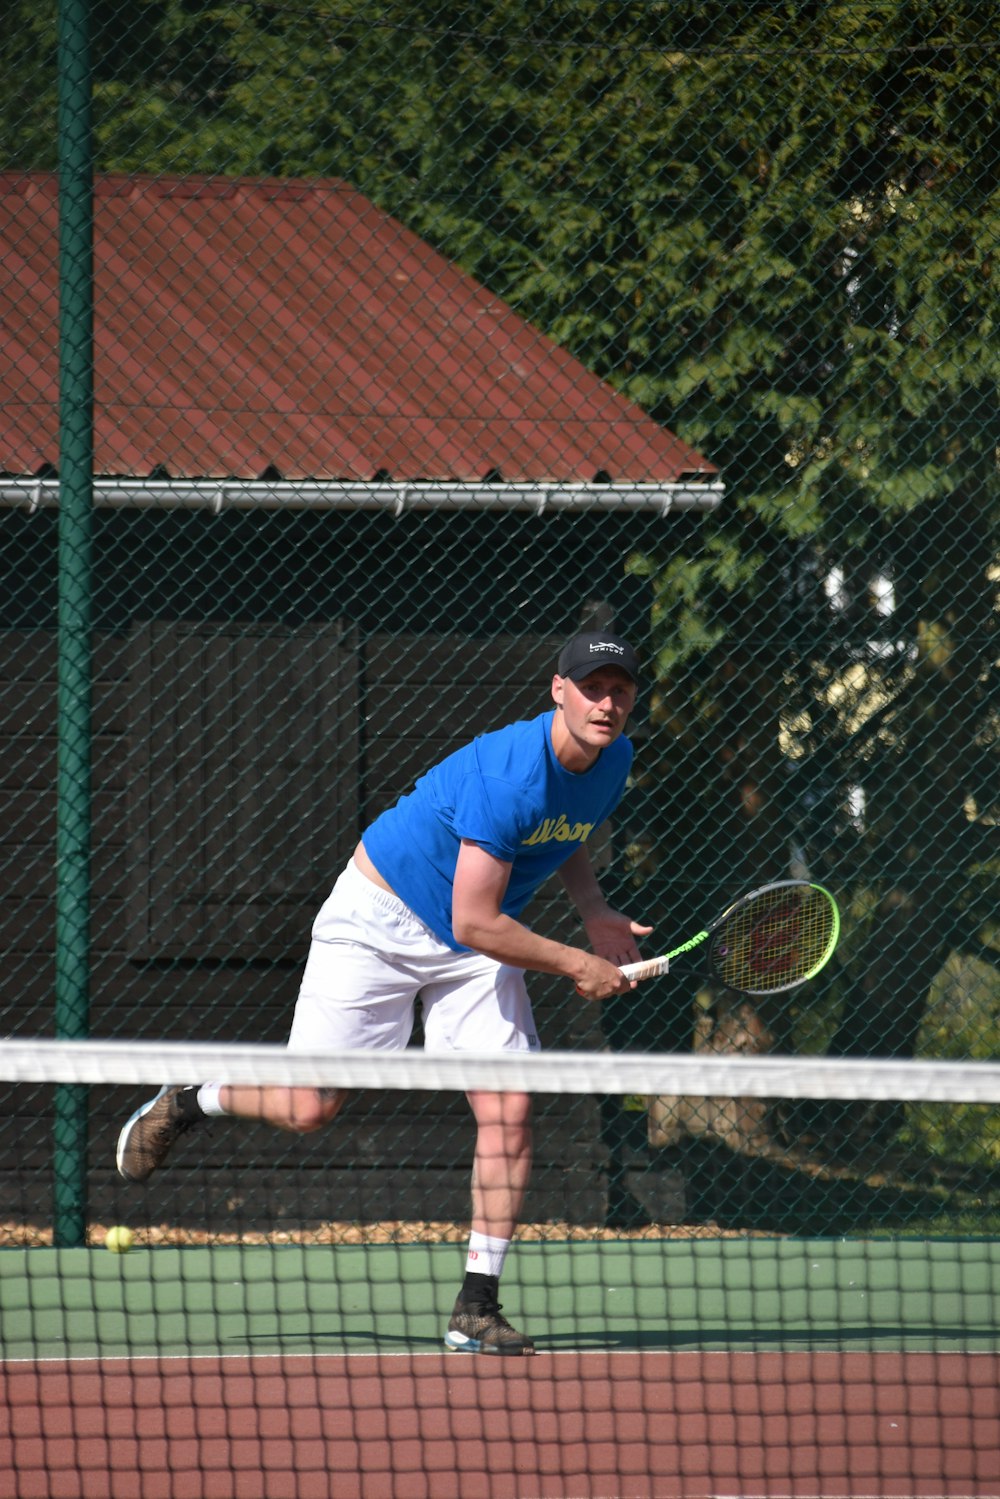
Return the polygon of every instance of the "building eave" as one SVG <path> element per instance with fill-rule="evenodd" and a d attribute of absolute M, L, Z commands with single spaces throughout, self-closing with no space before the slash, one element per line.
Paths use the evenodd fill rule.
<path fill-rule="evenodd" d="M 205 509 L 216 513 L 235 509 L 384 511 L 398 515 L 406 511 L 486 510 L 491 511 L 631 511 L 669 513 L 676 510 L 714 511 L 720 505 L 726 487 L 716 477 L 707 482 L 611 484 L 575 483 L 463 483 L 455 481 L 369 482 L 314 481 L 172 480 L 94 478 L 93 501 L 95 508 Z M 59 479 L 27 477 L 0 478 L 0 506 L 35 511 L 59 507 Z"/>

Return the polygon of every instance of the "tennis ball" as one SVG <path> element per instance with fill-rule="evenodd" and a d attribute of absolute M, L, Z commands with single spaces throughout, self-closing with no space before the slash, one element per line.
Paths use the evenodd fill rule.
<path fill-rule="evenodd" d="M 126 1226 L 113 1226 L 107 1232 L 105 1238 L 105 1245 L 108 1250 L 115 1253 L 124 1253 L 131 1249 L 134 1242 L 134 1232 Z"/>

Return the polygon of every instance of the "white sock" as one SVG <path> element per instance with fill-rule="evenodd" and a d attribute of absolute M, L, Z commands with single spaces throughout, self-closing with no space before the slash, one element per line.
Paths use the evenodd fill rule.
<path fill-rule="evenodd" d="M 204 1115 L 211 1117 L 224 1115 L 225 1111 L 220 1102 L 221 1083 L 216 1082 L 201 1084 L 197 1094 L 197 1102 Z"/>
<path fill-rule="evenodd" d="M 505 1258 L 511 1241 L 481 1234 L 474 1231 L 469 1235 L 468 1254 L 465 1270 L 498 1277 L 502 1274 Z"/>

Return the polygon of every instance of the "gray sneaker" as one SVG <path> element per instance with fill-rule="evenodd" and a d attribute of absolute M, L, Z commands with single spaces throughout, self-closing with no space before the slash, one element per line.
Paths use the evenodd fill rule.
<path fill-rule="evenodd" d="M 133 1183 L 145 1182 L 163 1162 L 177 1138 L 200 1119 L 180 1110 L 177 1097 L 186 1089 L 168 1085 L 130 1117 L 120 1132 L 116 1154 L 117 1168 L 121 1176 Z"/>
<path fill-rule="evenodd" d="M 486 1298 L 475 1302 L 465 1303 L 459 1298 L 455 1305 L 444 1340 L 446 1348 L 450 1351 L 508 1355 L 526 1355 L 535 1353 L 534 1344 L 529 1338 L 516 1330 L 501 1314 L 500 1303 Z"/>

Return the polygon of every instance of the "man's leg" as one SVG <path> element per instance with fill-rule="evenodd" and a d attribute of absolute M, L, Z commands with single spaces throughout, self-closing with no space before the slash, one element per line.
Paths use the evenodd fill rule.
<path fill-rule="evenodd" d="M 388 933 L 381 929 L 387 897 L 351 864 L 342 874 L 314 924 L 326 935 L 312 940 L 288 1040 L 289 1050 L 308 1052 L 406 1047 L 412 1028 L 414 987 L 402 969 L 396 969 L 392 943 L 400 928 L 396 911 Z M 338 1089 L 234 1087 L 211 1082 L 187 1087 L 167 1087 L 132 1114 L 118 1137 L 117 1169 L 128 1181 L 145 1182 L 166 1159 L 175 1141 L 190 1128 L 218 1114 L 263 1121 L 300 1134 L 317 1130 L 336 1116 L 347 1094 Z"/>
<path fill-rule="evenodd" d="M 511 1093 L 470 1092 L 468 1096 L 478 1127 L 472 1179 L 472 1221 L 465 1275 L 444 1342 L 452 1350 L 522 1355 L 534 1352 L 532 1341 L 512 1327 L 500 1313 L 499 1283 L 509 1245 L 518 1223 L 532 1164 L 531 1096 L 527 1094 Z"/>
<path fill-rule="evenodd" d="M 515 1330 L 500 1314 L 498 1290 L 505 1257 L 519 1220 L 532 1165 L 531 1097 L 527 1094 L 472 1090 L 467 1095 L 476 1121 L 477 1135 L 472 1182 L 472 1222 L 465 1276 L 444 1340 L 449 1349 L 471 1352 L 521 1354 L 535 1351 L 530 1339 Z M 476 954 L 450 955 L 438 973 L 422 987 L 425 1045 L 428 1052 L 522 1052 L 538 1050 L 538 1039 L 523 972 Z"/>
<path fill-rule="evenodd" d="M 472 1231 L 509 1242 L 516 1229 L 531 1171 L 533 1149 L 531 1095 L 518 1093 L 469 1092 L 468 1097 L 477 1125 L 477 1138 L 472 1177 Z"/>
<path fill-rule="evenodd" d="M 264 1122 L 300 1134 L 315 1131 L 334 1118 L 347 1098 L 346 1091 L 209 1084 L 166 1087 L 131 1116 L 119 1135 L 116 1160 L 119 1172 L 128 1182 L 145 1182 L 165 1159 L 176 1140 L 194 1126 L 220 1114 Z"/>
<path fill-rule="evenodd" d="M 251 1120 L 259 1120 L 294 1133 L 312 1133 L 332 1120 L 340 1111 L 348 1096 L 347 1090 L 300 1088 L 264 1088 L 252 1086 L 222 1085 L 218 1090 L 218 1104 L 214 1109 L 208 1086 L 199 1090 L 199 1098 L 204 1113 L 209 1116 L 214 1113 Z"/>

